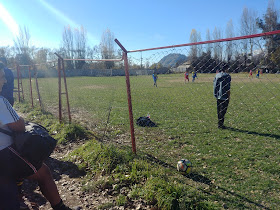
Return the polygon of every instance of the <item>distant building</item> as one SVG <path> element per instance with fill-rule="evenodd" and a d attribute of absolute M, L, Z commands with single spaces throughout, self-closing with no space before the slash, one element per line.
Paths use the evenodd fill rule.
<path fill-rule="evenodd" d="M 171 72 L 177 73 L 181 73 L 186 71 L 187 68 L 189 71 L 193 71 L 192 70 L 191 62 L 190 61 L 186 61 L 188 62 L 185 62 L 177 67 L 175 67 L 171 68 Z"/>

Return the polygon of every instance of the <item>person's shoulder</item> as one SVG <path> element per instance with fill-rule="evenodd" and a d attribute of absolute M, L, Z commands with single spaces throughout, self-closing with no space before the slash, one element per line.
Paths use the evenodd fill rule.
<path fill-rule="evenodd" d="M 222 77 L 222 73 L 220 72 L 216 74 L 215 77 L 217 79 L 221 77 Z"/>
<path fill-rule="evenodd" d="M 231 78 L 231 75 L 229 73 L 225 73 L 226 75 L 226 77 Z"/>
<path fill-rule="evenodd" d="M 2 96 L 0 94 L 0 105 L 2 106 L 6 104 L 5 101 L 7 100 Z"/>
<path fill-rule="evenodd" d="M 12 72 L 12 70 L 7 67 L 6 68 L 5 66 L 4 71 L 7 71 Z"/>
<path fill-rule="evenodd" d="M 4 68 L 5 75 L 9 76 L 13 76 L 13 74 L 12 70 L 6 67 L 7 68 Z"/>

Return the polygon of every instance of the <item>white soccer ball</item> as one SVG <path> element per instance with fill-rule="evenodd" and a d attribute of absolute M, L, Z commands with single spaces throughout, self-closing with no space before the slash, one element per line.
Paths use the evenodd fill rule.
<path fill-rule="evenodd" d="M 192 169 L 192 164 L 189 160 L 185 159 L 180 159 L 182 160 L 178 161 L 177 165 L 177 169 L 179 172 L 183 172 L 188 174 L 191 173 Z"/>

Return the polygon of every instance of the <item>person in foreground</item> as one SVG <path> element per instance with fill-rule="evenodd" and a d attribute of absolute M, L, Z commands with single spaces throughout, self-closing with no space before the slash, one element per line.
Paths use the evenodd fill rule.
<path fill-rule="evenodd" d="M 19 179 L 26 178 L 32 180 L 37 181 L 39 186 L 42 193 L 45 197 L 50 203 L 53 209 L 62 210 L 70 210 L 70 208 L 64 205 L 62 200 L 59 195 L 57 187 L 54 181 L 50 170 L 47 165 L 43 163 L 40 165 L 34 166 L 23 158 L 11 147 L 13 142 L 12 138 L 4 133 L 0 133 L 0 187 L 2 191 L 5 187 L 4 183 L 12 183 Z M 7 99 L 0 95 L 0 127 L 6 130 L 16 132 L 23 132 L 25 129 L 25 123 L 23 118 L 19 116 L 9 103 Z M 0 209 L 17 209 L 18 204 L 14 205 L 14 203 L 17 203 L 18 198 L 13 195 L 17 195 L 17 191 L 11 191 L 10 195 L 15 199 L 10 205 L 9 208 L 0 202 Z M 7 82 L 4 71 L 3 65 L 0 65 L 0 93 L 2 90 L 3 85 Z"/>
<path fill-rule="evenodd" d="M 4 68 L 5 77 L 7 81 L 3 86 L 1 91 L 0 94 L 1 95 L 8 100 L 12 107 L 14 104 L 14 99 L 13 95 L 14 87 L 14 76 L 12 72 L 8 67 L 7 69 L 7 59 L 4 57 L 0 57 L 0 64 L 2 67 L 2 63 L 5 67 Z M 29 209 L 27 205 L 25 203 L 23 197 L 24 196 L 22 190 L 22 188 L 23 180 L 17 180 L 16 182 L 18 190 L 18 197 L 20 204 L 20 209 Z"/>
<path fill-rule="evenodd" d="M 2 90 L 1 95 L 7 99 L 12 106 L 14 105 L 13 90 L 14 92 L 14 76 L 12 72 L 8 67 L 7 69 L 7 61 L 5 57 L 0 57 L 0 62 L 2 62 L 3 63 L 5 67 L 4 68 L 5 77 L 7 81 L 3 86 Z"/>
<path fill-rule="evenodd" d="M 224 72 L 224 70 L 221 70 L 223 71 L 217 73 L 214 79 L 214 85 L 213 83 L 214 89 L 214 96 L 215 96 L 217 100 L 217 104 L 218 124 L 218 128 L 223 129 L 225 129 L 224 122 L 225 114 L 226 114 L 230 99 L 230 93 L 231 77 L 229 74 Z"/>

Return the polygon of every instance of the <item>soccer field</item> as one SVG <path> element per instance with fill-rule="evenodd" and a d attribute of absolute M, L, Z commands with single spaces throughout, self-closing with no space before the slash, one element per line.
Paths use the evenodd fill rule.
<path fill-rule="evenodd" d="M 136 76 L 130 77 L 134 123 L 138 117 L 149 114 L 158 127 L 152 128 L 146 128 L 138 127 L 135 123 L 135 131 L 137 151 L 149 154 L 166 163 L 175 167 L 178 160 L 182 158 L 189 159 L 193 165 L 193 172 L 197 175 L 196 179 L 186 181 L 186 183 L 203 190 L 207 189 L 207 184 L 202 180 L 208 180 L 218 187 L 213 191 L 207 195 L 210 200 L 221 202 L 226 199 L 228 208 L 268 208 L 277 209 L 280 205 L 280 164 L 280 77 L 275 74 L 263 74 L 259 79 L 255 78 L 249 79 L 247 74 L 232 74 L 231 99 L 225 121 L 226 129 L 220 131 L 217 127 L 216 101 L 213 95 L 213 81 L 215 74 L 198 74 L 198 79 L 193 82 L 185 83 L 183 74 L 169 74 L 167 75 L 159 75 L 158 87 L 153 87 L 153 81 L 152 76 Z M 74 119 L 85 124 L 93 130 L 101 132 L 106 131 L 106 135 L 111 141 L 127 145 L 130 144 L 128 111 L 125 81 L 125 77 L 69 77 L 67 81 L 71 109 Z M 48 110 L 57 112 L 58 96 L 57 78 L 45 78 L 39 80 L 40 91 L 44 106 Z M 28 101 L 28 81 L 24 79 L 25 97 Z M 35 88 L 32 93 L 36 95 Z M 66 108 L 64 100 L 63 106 Z"/>

